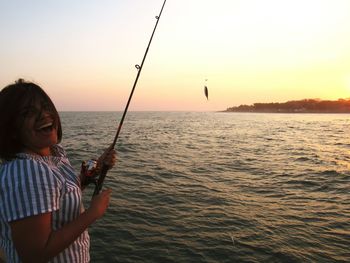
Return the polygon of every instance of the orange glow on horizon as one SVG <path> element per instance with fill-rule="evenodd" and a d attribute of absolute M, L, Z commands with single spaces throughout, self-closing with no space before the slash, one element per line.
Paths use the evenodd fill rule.
<path fill-rule="evenodd" d="M 180 110 L 209 111 L 222 110 L 228 107 L 259 102 L 281 102 L 312 98 L 335 100 L 350 97 L 350 15 L 350 0 L 310 0 L 306 1 L 250 0 L 190 1 L 178 0 L 167 2 L 152 43 L 131 105 L 131 110 Z M 54 2 L 41 1 L 33 5 L 27 3 L 19 6 L 15 1 L 0 3 L 0 26 L 0 34 L 5 36 L 0 53 L 2 68 L 0 75 L 0 85 L 3 87 L 21 77 L 36 82 L 48 92 L 60 110 L 123 110 L 136 76 L 135 64 L 140 64 L 155 23 L 154 15 L 159 12 L 162 2 L 158 0 L 101 3 L 92 1 Z M 203 96 L 204 79 L 208 79 L 209 101 Z M 18 36 L 22 36 L 27 41 L 18 41 Z M 45 19 L 46 23 L 41 23 L 37 17 Z"/>

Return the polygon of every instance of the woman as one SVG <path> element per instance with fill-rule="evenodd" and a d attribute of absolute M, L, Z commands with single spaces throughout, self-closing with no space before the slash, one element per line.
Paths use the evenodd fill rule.
<path fill-rule="evenodd" d="M 74 171 L 60 143 L 62 136 L 62 132 L 60 120 L 57 110 L 48 95 L 36 84 L 20 80 L 13 84 L 8 86 L 1 90 L 0 95 L 0 157 L 2 161 L 0 168 L 0 247 L 5 253 L 7 262 L 89 262 L 89 237 L 87 228 L 104 214 L 109 204 L 111 190 L 105 190 L 93 197 L 89 208 L 84 210 L 81 198 L 81 179 Z M 98 160 L 101 165 L 101 161 L 110 168 L 115 165 L 115 151 L 109 148 Z"/>

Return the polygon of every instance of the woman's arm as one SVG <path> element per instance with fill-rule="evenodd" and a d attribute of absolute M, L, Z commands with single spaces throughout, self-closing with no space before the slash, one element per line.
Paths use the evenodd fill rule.
<path fill-rule="evenodd" d="M 93 197 L 90 207 L 86 211 L 79 215 L 76 219 L 65 225 L 61 229 L 54 231 L 52 229 L 52 213 L 46 213 L 21 219 L 10 223 L 13 241 L 20 258 L 24 262 L 46 262 L 61 252 L 76 240 L 85 230 L 85 229 L 104 214 L 108 206 L 110 197 L 111 190 L 108 189 Z"/>

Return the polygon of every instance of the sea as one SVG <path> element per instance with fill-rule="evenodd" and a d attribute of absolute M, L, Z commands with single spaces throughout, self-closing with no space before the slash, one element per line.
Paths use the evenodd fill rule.
<path fill-rule="evenodd" d="M 350 262 L 350 114 L 285 114 L 206 112 L 128 112 L 116 145 L 118 162 L 108 173 L 103 187 L 113 189 L 110 205 L 105 215 L 89 228 L 91 239 L 91 262 L 151 263 L 184 262 L 208 263 L 227 262 Z M 112 143 L 122 112 L 60 112 L 63 129 L 63 144 L 74 167 L 79 170 L 82 161 L 97 157 Z M 84 192 L 84 204 L 88 208 L 94 187 L 90 185 Z"/>

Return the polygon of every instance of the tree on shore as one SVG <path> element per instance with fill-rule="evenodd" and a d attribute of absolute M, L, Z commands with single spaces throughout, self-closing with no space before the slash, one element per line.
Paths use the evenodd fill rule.
<path fill-rule="evenodd" d="M 329 100 L 309 99 L 305 99 L 303 100 L 299 100 L 289 101 L 282 103 L 255 103 L 252 105 L 242 105 L 235 107 L 230 107 L 226 109 L 226 112 L 256 112 L 295 113 L 350 113 L 350 99 L 340 99 L 333 101 Z"/>

